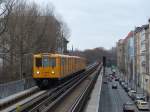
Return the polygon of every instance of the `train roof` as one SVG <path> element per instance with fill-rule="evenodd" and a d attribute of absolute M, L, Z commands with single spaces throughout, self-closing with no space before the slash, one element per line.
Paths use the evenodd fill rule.
<path fill-rule="evenodd" d="M 39 57 L 46 56 L 59 57 L 63 57 L 74 58 L 78 58 L 85 59 L 83 57 L 75 56 L 66 55 L 62 54 L 58 54 L 48 53 L 41 53 L 37 54 L 34 54 L 34 57 Z"/>

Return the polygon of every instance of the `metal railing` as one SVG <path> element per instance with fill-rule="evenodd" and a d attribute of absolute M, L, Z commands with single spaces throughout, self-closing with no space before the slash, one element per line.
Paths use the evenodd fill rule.
<path fill-rule="evenodd" d="M 4 98 L 11 95 L 19 92 L 30 88 L 36 85 L 35 84 L 35 83 L 32 77 L 30 77 L 25 79 L 9 82 L 10 83 L 0 84 L 0 99 Z"/>

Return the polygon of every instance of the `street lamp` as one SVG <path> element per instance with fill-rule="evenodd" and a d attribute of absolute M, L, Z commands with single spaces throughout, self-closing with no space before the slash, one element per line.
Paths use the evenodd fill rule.
<path fill-rule="evenodd" d="M 147 85 L 148 79 L 145 79 L 146 85 L 146 89 L 147 87 Z M 146 96 L 148 96 L 148 91 L 146 91 Z M 150 99 L 146 98 L 148 102 L 148 100 Z"/>

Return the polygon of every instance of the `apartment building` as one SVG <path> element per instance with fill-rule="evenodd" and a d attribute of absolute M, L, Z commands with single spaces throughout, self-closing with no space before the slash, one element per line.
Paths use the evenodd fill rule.
<path fill-rule="evenodd" d="M 135 75 L 134 70 L 134 63 L 135 59 L 133 58 L 135 58 L 134 53 L 134 33 L 132 30 L 130 33 L 129 31 L 128 38 L 128 69 L 129 73 L 128 71 L 129 77 L 129 83 L 130 83 L 132 88 L 134 88 Z"/>
<path fill-rule="evenodd" d="M 140 75 L 140 68 L 139 70 L 140 66 L 140 53 L 139 48 L 140 50 L 140 43 L 139 45 L 140 41 L 140 33 L 141 29 L 142 28 L 139 27 L 135 28 L 134 33 L 134 49 L 135 59 L 134 64 L 135 62 L 134 66 L 135 64 L 135 72 L 134 70 L 135 74 L 135 78 L 136 82 L 135 81 L 136 85 L 140 85 L 140 77 L 139 79 Z"/>
<path fill-rule="evenodd" d="M 133 31 L 130 31 L 124 40 L 124 58 L 125 62 L 124 60 L 125 64 L 125 78 L 129 85 L 130 83 L 133 88 L 134 84 L 133 86 L 134 82 L 134 74 L 133 76 L 134 70 L 134 42 Z"/>
<path fill-rule="evenodd" d="M 123 64 L 124 66 L 123 61 L 123 39 L 120 39 L 117 43 L 117 65 L 119 68 L 119 69 L 123 71 L 123 67 L 124 69 Z"/>
<path fill-rule="evenodd" d="M 147 68 L 149 67 L 145 66 L 148 64 L 146 64 L 146 60 L 148 60 L 147 57 L 146 53 L 147 55 L 147 49 L 145 48 L 149 48 L 147 46 L 147 41 L 146 40 L 148 39 L 147 35 L 146 35 L 148 30 L 146 29 L 148 29 L 148 25 L 143 25 L 142 27 L 141 25 L 140 38 L 140 47 L 139 48 L 140 54 L 139 59 L 140 57 L 140 67 L 139 65 L 140 69 L 140 86 L 146 90 L 147 85 L 148 81 L 148 76 L 147 78 L 148 73 Z"/>
<path fill-rule="evenodd" d="M 131 82 L 132 82 L 134 78 L 133 73 L 134 66 L 133 68 L 134 62 L 134 44 L 133 31 L 132 31 L 130 32 L 129 32 L 125 39 L 120 39 L 117 44 L 117 64 L 119 68 L 124 75 L 124 80 Z"/>
<path fill-rule="evenodd" d="M 120 39 L 122 40 L 117 43 L 122 43 L 117 45 L 118 49 L 117 52 L 118 58 L 118 64 L 119 68 L 124 74 L 124 78 L 132 88 L 136 88 L 134 87 L 138 86 L 142 88 L 150 94 L 150 20 L 149 18 L 149 23 L 135 28 L 134 31 L 129 32 L 125 39 Z M 119 49 L 121 49 L 122 50 L 120 52 Z M 120 47 L 121 44 L 121 48 Z M 121 61 L 122 59 L 122 63 Z M 122 64 L 124 65 L 121 65 Z"/>

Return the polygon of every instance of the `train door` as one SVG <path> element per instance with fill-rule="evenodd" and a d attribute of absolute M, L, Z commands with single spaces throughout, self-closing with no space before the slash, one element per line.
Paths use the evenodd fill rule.
<path fill-rule="evenodd" d="M 59 77 L 58 72 L 58 58 L 54 57 L 50 57 L 49 64 L 50 62 L 50 66 L 51 78 L 58 78 Z"/>
<path fill-rule="evenodd" d="M 70 75 L 70 57 L 68 57 L 68 75 Z"/>
<path fill-rule="evenodd" d="M 69 76 L 71 73 L 71 58 L 69 56 Z"/>
<path fill-rule="evenodd" d="M 75 73 L 76 71 L 76 58 L 73 58 L 74 62 L 73 67 Z"/>
<path fill-rule="evenodd" d="M 59 55 L 57 59 L 58 61 L 58 65 L 57 63 L 58 67 L 58 72 L 57 70 L 59 78 L 63 77 L 62 76 L 61 71 L 61 57 Z"/>
<path fill-rule="evenodd" d="M 63 69 L 63 77 L 65 77 L 67 72 L 65 71 L 67 71 L 66 66 L 66 59 L 67 58 L 63 57 L 64 62 Z"/>
<path fill-rule="evenodd" d="M 69 75 L 69 57 L 67 57 L 67 75 Z"/>
<path fill-rule="evenodd" d="M 51 77 L 49 76 L 50 74 L 49 70 L 50 72 L 49 68 L 50 70 L 49 65 L 49 57 L 47 56 L 43 56 L 42 59 L 42 69 L 40 70 L 43 77 Z"/>
<path fill-rule="evenodd" d="M 62 56 L 61 59 L 61 72 L 63 78 L 65 74 L 65 60 Z"/>
<path fill-rule="evenodd" d="M 72 73 L 74 73 L 73 65 L 74 67 L 73 63 L 74 64 L 73 60 L 74 58 L 72 56 Z"/>
<path fill-rule="evenodd" d="M 77 59 L 75 57 L 75 73 L 77 70 Z"/>
<path fill-rule="evenodd" d="M 67 56 L 66 60 L 67 59 L 66 65 L 67 65 L 66 69 L 67 67 L 67 71 L 66 75 L 70 74 L 69 73 L 69 60 Z"/>
<path fill-rule="evenodd" d="M 73 73 L 73 57 L 71 57 L 71 73 Z"/>
<path fill-rule="evenodd" d="M 62 65 L 62 57 L 59 57 L 60 61 L 59 59 L 60 63 L 60 77 L 63 77 L 62 68 L 63 70 Z"/>

